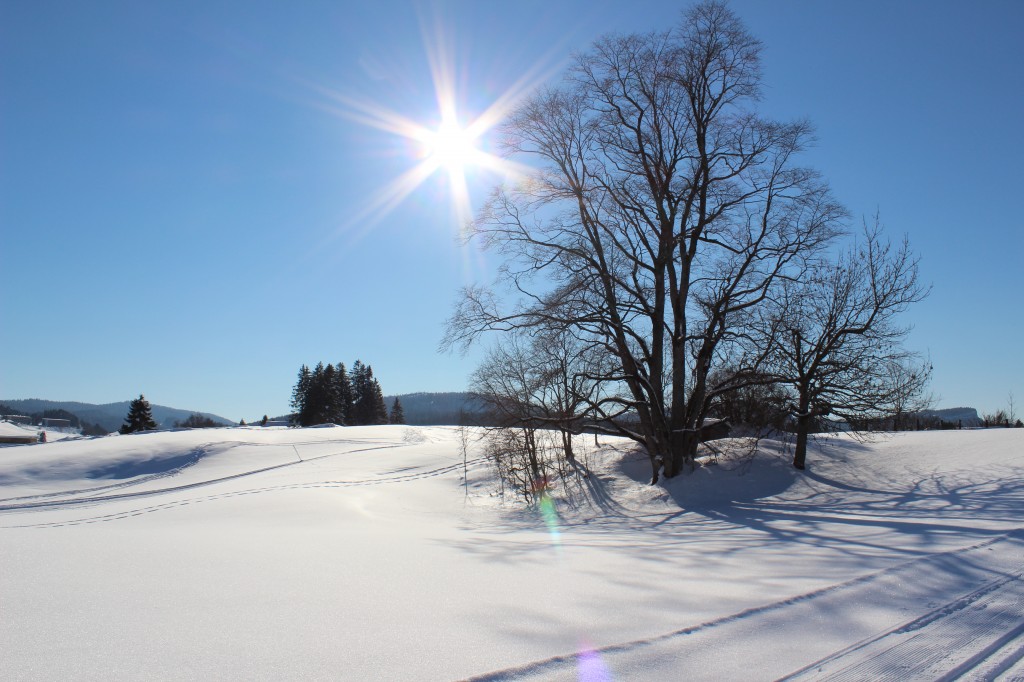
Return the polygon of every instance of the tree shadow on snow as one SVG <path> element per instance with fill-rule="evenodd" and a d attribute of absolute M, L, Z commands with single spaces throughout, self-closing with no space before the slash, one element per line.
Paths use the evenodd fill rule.
<path fill-rule="evenodd" d="M 92 479 L 124 479 L 161 474 L 167 474 L 179 470 L 197 463 L 204 453 L 200 448 L 187 453 L 170 457 L 116 462 L 99 466 L 84 472 L 82 477 Z"/>

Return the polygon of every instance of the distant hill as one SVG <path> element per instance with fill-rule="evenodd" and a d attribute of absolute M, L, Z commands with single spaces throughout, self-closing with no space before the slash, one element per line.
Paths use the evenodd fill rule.
<path fill-rule="evenodd" d="M 468 392 L 446 392 L 438 393 L 420 392 L 400 395 L 397 396 L 401 402 L 407 423 L 411 425 L 457 425 L 468 422 L 474 424 L 474 416 L 483 411 L 483 405 Z M 385 396 L 385 402 L 389 411 L 396 396 Z"/>
<path fill-rule="evenodd" d="M 976 426 L 980 426 L 982 421 L 975 408 L 967 407 L 957 407 L 935 410 L 924 410 L 920 414 L 926 417 L 935 417 L 947 422 L 956 423 L 961 421 L 964 427 Z"/>
<path fill-rule="evenodd" d="M 38 399 L 20 399 L 16 400 L 0 399 L 0 403 L 7 405 L 23 414 L 41 413 L 45 410 L 62 409 L 72 413 L 83 421 L 98 424 L 110 431 L 115 431 L 121 426 L 128 411 L 130 401 L 126 401 L 100 405 L 69 401 L 54 401 Z M 231 425 L 235 422 L 214 414 L 168 407 L 155 404 L 151 404 L 154 419 L 161 428 L 173 428 L 175 421 L 183 421 L 191 415 L 197 413 L 209 418 L 220 424 Z"/>

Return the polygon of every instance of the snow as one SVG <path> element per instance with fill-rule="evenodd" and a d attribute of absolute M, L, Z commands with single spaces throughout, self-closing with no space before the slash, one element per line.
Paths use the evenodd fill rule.
<path fill-rule="evenodd" d="M 1024 672 L 1024 429 L 907 433 L 861 442 L 844 433 L 812 443 L 807 472 L 793 470 L 784 443 L 717 440 L 719 453 L 688 474 L 650 487 L 647 461 L 622 440 L 583 436 L 577 445 L 589 474 L 555 493 L 555 514 L 498 498 L 479 440 L 470 435 L 466 480 L 457 428 L 384 426 L 303 429 L 244 427 L 149 433 L 3 448 L 0 452 L 0 668 L 1 679 L 587 679 L 935 679 L 954 673 L 972 679 L 1019 679 Z"/>
<path fill-rule="evenodd" d="M 70 429 L 66 429 L 41 427 L 33 425 L 25 425 L 17 424 L 4 420 L 0 420 L 0 436 L 14 437 L 23 436 L 29 436 L 38 439 L 40 430 L 46 432 L 47 441 L 60 440 L 71 438 L 75 438 L 79 436 L 77 432 Z"/>

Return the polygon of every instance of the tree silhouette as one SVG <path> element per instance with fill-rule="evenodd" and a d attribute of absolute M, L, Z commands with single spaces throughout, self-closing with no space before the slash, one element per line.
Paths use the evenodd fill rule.
<path fill-rule="evenodd" d="M 396 397 L 393 402 L 390 415 L 390 424 L 405 424 L 406 422 L 403 407 L 398 397 Z"/>
<path fill-rule="evenodd" d="M 141 393 L 139 398 L 130 402 L 129 410 L 124 423 L 118 431 L 122 434 L 126 434 L 143 431 L 156 430 L 158 427 L 152 415 L 151 406 Z"/>

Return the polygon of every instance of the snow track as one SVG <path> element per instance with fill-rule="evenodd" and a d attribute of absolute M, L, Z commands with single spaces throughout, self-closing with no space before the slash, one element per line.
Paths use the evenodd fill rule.
<path fill-rule="evenodd" d="M 1024 647 L 1024 559 L 1009 574 L 993 579 L 975 590 L 895 628 L 877 635 L 811 665 L 799 674 L 786 678 L 794 680 L 809 679 L 849 682 L 868 679 L 929 679 L 933 680 L 992 679 L 994 673 L 1005 671 L 1021 658 Z"/>
<path fill-rule="evenodd" d="M 356 449 L 287 462 L 267 467 L 249 470 L 238 473 L 175 486 L 171 486 L 157 489 L 101 496 L 79 497 L 69 497 L 85 491 L 73 491 L 67 494 L 68 498 L 51 499 L 44 501 L 0 505 L 0 512 L 46 508 L 59 508 L 83 504 L 90 504 L 178 492 L 239 479 L 279 469 L 339 455 L 349 454 L 401 447 L 397 444 Z M 180 467 L 168 472 L 122 484 L 117 487 L 147 483 L 157 479 L 172 476 L 180 472 L 185 467 Z M 48 498 L 60 495 L 56 493 L 47 495 Z M 370 482 L 385 482 L 381 478 Z M 341 484 L 349 482 L 333 482 Z M 394 477 L 399 480 L 404 477 Z"/>
<path fill-rule="evenodd" d="M 690 680 L 755 679 L 860 681 L 865 680 L 923 680 L 992 679 L 1013 670 L 1024 658 L 1024 533 L 1011 533 L 960 549 L 923 556 L 887 569 L 700 624 L 642 639 L 598 647 L 587 655 L 599 657 L 616 679 L 641 669 L 651 679 L 672 679 L 676 676 Z M 786 666 L 815 650 L 826 651 L 842 642 L 841 638 L 822 636 L 822 615 L 840 611 L 846 603 L 887 611 L 893 626 L 835 650 L 793 673 L 786 673 Z M 572 680 L 578 673 L 580 653 L 569 653 L 471 677 L 472 682 L 499 682 L 507 680 Z M 751 670 L 751 660 L 764 649 L 777 656 L 759 659 L 754 674 Z M 935 597 L 957 592 L 957 598 L 937 605 Z M 928 609 L 910 620 L 897 620 L 916 609 Z"/>
<path fill-rule="evenodd" d="M 161 479 L 170 478 L 198 462 L 205 452 L 218 444 L 213 443 L 194 451 L 190 462 L 184 466 L 114 485 L 0 500 L 0 514 L 70 508 L 82 505 L 93 506 L 114 502 L 177 493 L 238 480 L 277 470 L 311 463 L 329 458 L 383 450 L 392 450 L 418 444 L 405 439 L 401 442 L 384 443 L 369 447 L 353 448 L 310 457 L 302 457 L 295 445 L 313 445 L 324 446 L 324 442 L 301 442 L 292 444 L 297 459 L 270 466 L 247 470 L 238 473 L 153 489 L 104 495 L 80 496 L 103 490 L 122 489 L 127 486 L 147 484 Z M 237 490 L 200 497 L 182 498 L 166 503 L 70 520 L 1 526 L 8 528 L 32 528 L 69 526 L 117 520 L 198 503 L 269 492 L 300 489 L 353 487 L 400 483 L 447 475 L 460 471 L 466 466 L 477 467 L 486 461 L 486 457 L 475 457 L 467 460 L 425 470 L 417 466 L 402 467 L 374 478 L 350 480 L 324 480 Z M 265 443 L 233 443 L 229 446 L 266 447 Z M 328 444 L 362 444 L 358 441 L 329 441 Z"/>
<path fill-rule="evenodd" d="M 448 475 L 462 470 L 463 463 L 454 464 L 424 471 L 375 479 L 355 480 L 328 480 L 313 482 L 261 487 L 191 498 L 184 498 L 162 504 L 154 505 L 108 514 L 86 517 L 73 520 L 2 526 L 8 528 L 33 528 L 70 526 L 117 520 L 204 502 L 209 502 L 243 496 L 279 491 L 324 488 L 339 488 L 401 483 Z M 296 464 L 290 463 L 207 481 L 157 490 L 108 496 L 100 498 L 84 498 L 71 501 L 34 504 L 11 508 L 0 507 L 0 511 L 33 509 L 42 506 L 57 508 L 80 503 L 97 503 L 183 491 L 236 479 Z M 383 449 L 389 449 L 400 446 L 383 446 L 356 450 L 349 452 L 364 452 Z M 470 466 L 479 466 L 486 458 L 475 458 L 466 462 Z"/>

